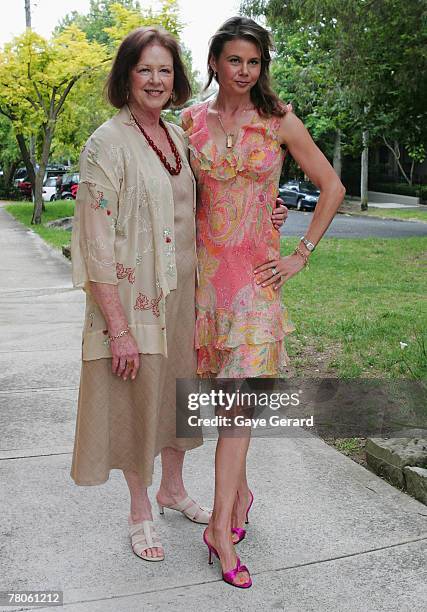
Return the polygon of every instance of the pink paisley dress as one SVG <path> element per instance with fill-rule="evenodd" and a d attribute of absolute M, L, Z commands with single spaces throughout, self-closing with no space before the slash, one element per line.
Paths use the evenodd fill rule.
<path fill-rule="evenodd" d="M 284 344 L 284 335 L 294 330 L 281 299 L 281 292 L 273 290 L 272 286 L 263 288 L 255 283 L 254 268 L 280 254 L 280 233 L 272 226 L 271 213 L 276 200 L 284 153 L 277 139 L 280 117 L 262 118 L 256 113 L 250 122 L 240 129 L 234 147 L 221 154 L 210 137 L 207 124 L 208 101 L 184 110 L 182 116 L 182 123 L 188 139 L 191 165 L 198 184 L 197 221 L 197 251 L 199 271 L 199 282 L 196 291 L 196 345 L 198 356 L 198 375 L 225 378 L 241 378 L 285 375 L 289 361 Z"/>

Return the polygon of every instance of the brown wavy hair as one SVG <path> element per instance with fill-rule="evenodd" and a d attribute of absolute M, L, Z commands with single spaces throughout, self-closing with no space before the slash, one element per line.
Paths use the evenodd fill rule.
<path fill-rule="evenodd" d="M 274 48 L 272 38 L 268 31 L 251 19 L 237 16 L 226 20 L 210 40 L 208 56 L 208 81 L 205 90 L 209 87 L 213 79 L 217 80 L 210 63 L 212 57 L 218 60 L 226 42 L 233 40 L 242 39 L 252 42 L 258 47 L 261 55 L 261 71 L 257 82 L 250 92 L 251 100 L 261 116 L 269 117 L 273 115 L 281 117 L 285 114 L 284 105 L 272 89 L 269 70 L 271 59 L 271 52 Z"/>
<path fill-rule="evenodd" d="M 127 103 L 129 92 L 129 79 L 131 70 L 138 64 L 141 53 L 146 46 L 153 44 L 157 44 L 167 49 L 171 52 L 173 60 L 174 80 L 172 99 L 163 108 L 168 108 L 172 104 L 177 107 L 182 106 L 191 96 L 191 86 L 182 60 L 180 47 L 176 39 L 164 29 L 158 26 L 144 27 L 135 29 L 126 36 L 120 45 L 116 55 L 105 86 L 107 100 L 115 107 L 120 109 Z"/>

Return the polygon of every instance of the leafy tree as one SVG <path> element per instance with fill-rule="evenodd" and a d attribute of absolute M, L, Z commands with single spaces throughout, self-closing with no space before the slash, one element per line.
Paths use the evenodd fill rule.
<path fill-rule="evenodd" d="M 352 119 L 347 109 L 347 98 L 345 89 L 336 78 L 328 51 L 319 44 L 319 27 L 313 26 L 302 28 L 298 19 L 295 23 L 278 23 L 275 28 L 276 54 L 272 67 L 272 73 L 275 83 L 275 88 L 282 100 L 291 101 L 296 111 L 312 134 L 314 140 L 318 142 L 327 155 L 333 158 L 334 167 L 340 176 L 341 170 L 341 160 L 342 138 L 352 123 Z M 352 143 L 348 142 L 344 148 L 348 151 L 351 147 Z"/>
<path fill-rule="evenodd" d="M 62 112 L 59 117 L 52 145 L 52 153 L 56 159 L 68 159 L 73 163 L 77 163 L 82 146 L 92 132 L 112 116 L 116 111 L 106 100 L 103 94 L 104 86 L 109 67 L 109 62 L 79 81 L 70 93 Z"/>
<path fill-rule="evenodd" d="M 90 0 L 90 7 L 88 13 L 84 15 L 76 11 L 73 11 L 64 17 L 59 23 L 55 31 L 59 33 L 72 24 L 78 27 L 81 31 L 85 32 L 87 39 L 92 42 L 96 42 L 110 48 L 114 47 L 112 40 L 106 29 L 114 26 L 116 22 L 116 14 L 112 8 L 115 5 L 119 5 L 128 11 L 135 13 L 141 14 L 141 6 L 139 1 L 131 0 Z"/>
<path fill-rule="evenodd" d="M 37 224 L 41 222 L 43 181 L 58 117 L 73 86 L 85 75 L 106 61 L 106 53 L 103 47 L 97 43 L 90 43 L 82 32 L 75 26 L 71 26 L 49 41 L 30 30 L 8 43 L 0 54 L 0 112 L 12 122 L 20 150 L 32 184 L 35 202 L 32 222 Z M 32 162 L 27 142 L 30 135 L 36 138 L 36 163 Z"/>
<path fill-rule="evenodd" d="M 5 191 L 9 191 L 11 187 L 14 174 L 19 165 L 22 161 L 22 157 L 17 143 L 11 122 L 5 117 L 0 115 L 0 140 L 1 144 L 0 153 L 0 166 L 3 170 L 3 174 L 1 183 Z"/>
<path fill-rule="evenodd" d="M 328 58 L 329 74 L 333 74 L 343 96 L 344 107 L 353 125 L 353 142 L 362 152 L 363 185 L 362 192 L 367 192 L 367 152 L 369 144 L 393 142 L 392 150 L 398 151 L 397 142 L 401 143 L 414 160 L 420 161 L 425 155 L 427 136 L 427 114 L 424 103 L 426 97 L 427 75 L 426 47 L 427 37 L 427 15 L 423 0 L 408 0 L 404 3 L 398 0 L 324 0 L 321 4 L 315 0 L 290 0 L 285 3 L 277 0 L 243 2 L 243 10 L 255 15 L 266 14 L 269 25 L 275 33 L 280 27 L 299 27 L 302 33 L 312 28 L 316 30 L 317 44 L 323 56 Z"/>
<path fill-rule="evenodd" d="M 117 3 L 111 5 L 110 10 L 114 20 L 113 26 L 104 28 L 114 45 L 118 45 L 121 41 L 129 32 L 138 27 L 154 25 L 158 25 L 164 28 L 178 39 L 182 29 L 182 25 L 179 19 L 178 0 L 162 0 L 159 12 L 153 12 L 151 8 L 145 11 L 135 10 L 129 10 L 121 4 Z"/>
<path fill-rule="evenodd" d="M 125 36 L 132 30 L 140 26 L 160 25 L 178 38 L 182 28 L 179 18 L 178 0 L 162 0 L 159 11 L 154 11 L 150 8 L 144 10 L 138 0 L 90 0 L 90 8 L 87 16 L 74 11 L 65 16 L 56 28 L 57 33 L 72 24 L 82 30 L 90 41 L 94 41 L 104 45 L 113 51 Z"/>

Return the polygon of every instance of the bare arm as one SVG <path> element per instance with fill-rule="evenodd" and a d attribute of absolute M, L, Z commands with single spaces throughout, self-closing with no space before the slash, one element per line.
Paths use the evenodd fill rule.
<path fill-rule="evenodd" d="M 290 153 L 304 172 L 320 190 L 320 196 L 308 229 L 304 236 L 315 245 L 320 241 L 333 219 L 345 195 L 345 189 L 329 162 L 313 141 L 309 133 L 302 123 L 292 112 L 288 112 L 282 119 L 279 135 L 280 142 L 288 147 Z M 274 288 L 278 289 L 286 281 L 302 269 L 304 262 L 301 256 L 295 253 L 289 256 L 273 260 L 259 267 L 254 271 L 258 278 L 257 283 L 266 286 L 274 283 Z M 308 257 L 310 253 L 301 241 L 298 248 Z M 271 273 L 275 269 L 277 273 Z"/>
<path fill-rule="evenodd" d="M 90 281 L 89 284 L 91 292 L 103 315 L 106 321 L 108 332 L 110 336 L 116 336 L 122 331 L 128 328 L 128 321 L 119 297 L 118 286 L 110 284 Z M 132 335 L 129 333 L 119 338 L 111 341 L 110 347 L 112 354 L 112 372 L 126 380 L 130 374 L 131 380 L 135 379 L 139 366 L 139 353 L 137 344 Z"/>
<path fill-rule="evenodd" d="M 345 195 L 345 189 L 330 163 L 313 141 L 309 133 L 299 118 L 290 112 L 283 117 L 280 129 L 280 137 L 281 143 L 287 146 L 290 153 L 303 171 L 320 190 L 320 196 L 307 232 L 306 237 L 315 244 L 319 242 L 332 221 Z M 309 252 L 301 242 L 300 248 L 304 247 L 305 252 Z"/>

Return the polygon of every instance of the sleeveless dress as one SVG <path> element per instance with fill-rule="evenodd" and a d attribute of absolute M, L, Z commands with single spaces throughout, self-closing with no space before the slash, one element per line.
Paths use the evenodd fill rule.
<path fill-rule="evenodd" d="M 289 362 L 283 338 L 294 329 L 283 306 L 280 291 L 275 291 L 271 286 L 263 288 L 255 283 L 254 271 L 256 267 L 280 255 L 280 233 L 272 226 L 271 215 L 277 197 L 280 174 L 285 154 L 276 137 L 280 123 L 280 117 L 262 118 L 256 113 L 251 121 L 240 128 L 234 147 L 221 154 L 210 137 L 207 122 L 208 102 L 183 110 L 182 124 L 188 138 L 191 165 L 198 184 L 197 214 L 197 249 L 199 272 L 199 283 L 196 289 L 196 346 L 198 353 L 198 374 L 203 377 L 239 378 L 285 376 Z"/>

